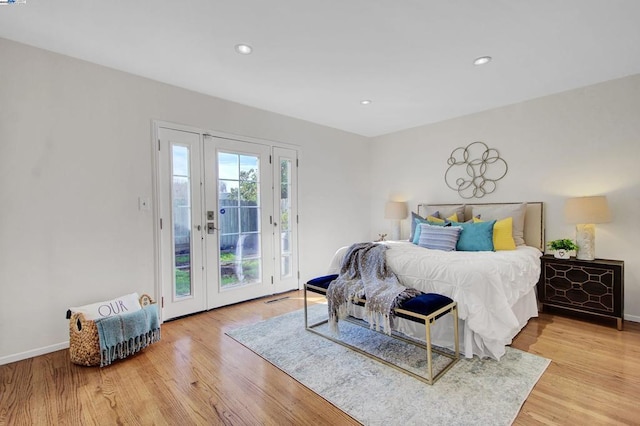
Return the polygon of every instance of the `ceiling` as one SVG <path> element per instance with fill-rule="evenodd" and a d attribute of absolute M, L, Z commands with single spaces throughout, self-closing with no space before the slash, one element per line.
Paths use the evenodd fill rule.
<path fill-rule="evenodd" d="M 6 38 L 199 92 L 366 136 L 376 136 L 629 75 L 640 73 L 640 0 L 317 0 L 110 0 L 27 0 L 26 4 L 0 6 L 0 37 Z M 233 48 L 238 43 L 248 43 L 255 49 L 251 55 L 238 55 Z M 483 66 L 472 65 L 474 58 L 485 55 L 493 56 L 493 61 Z M 371 105 L 360 105 L 362 99 L 371 99 Z"/>

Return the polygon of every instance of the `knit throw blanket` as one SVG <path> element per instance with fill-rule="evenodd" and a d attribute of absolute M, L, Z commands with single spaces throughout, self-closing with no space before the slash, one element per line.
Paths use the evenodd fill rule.
<path fill-rule="evenodd" d="M 393 309 L 399 306 L 405 301 L 420 294 L 418 290 L 401 285 L 393 272 L 386 267 L 385 254 L 389 247 L 383 244 L 363 243 L 357 243 L 349 247 L 344 258 L 338 278 L 329 285 L 327 295 L 330 329 L 336 333 L 338 332 L 338 320 L 354 313 L 355 306 L 352 302 L 359 298 L 366 298 L 365 307 L 365 318 L 371 327 L 379 331 L 382 326 L 386 334 L 391 334 L 394 315 Z"/>
<path fill-rule="evenodd" d="M 161 336 L 157 308 L 156 304 L 146 306 L 142 309 L 131 313 L 116 315 L 111 317 L 99 319 L 95 321 L 98 331 L 101 360 L 101 367 L 109 365 L 115 360 L 125 358 L 130 355 L 134 354 L 151 344 L 159 341 Z"/>

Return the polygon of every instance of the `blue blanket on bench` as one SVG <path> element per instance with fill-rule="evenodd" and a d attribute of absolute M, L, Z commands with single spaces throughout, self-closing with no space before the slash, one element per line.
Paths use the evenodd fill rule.
<path fill-rule="evenodd" d="M 124 358 L 138 352 L 149 345 L 160 340 L 160 326 L 156 304 L 146 306 L 140 310 L 135 312 L 99 319 L 95 321 L 98 331 L 101 359 L 101 367 L 109 365 L 115 360 Z"/>

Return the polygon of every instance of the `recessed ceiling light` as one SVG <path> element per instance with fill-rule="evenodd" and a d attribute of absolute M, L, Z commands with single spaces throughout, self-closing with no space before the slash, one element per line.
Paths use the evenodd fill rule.
<path fill-rule="evenodd" d="M 236 52 L 240 54 L 247 55 L 251 54 L 253 49 L 250 45 L 244 44 L 237 44 L 235 47 Z"/>
<path fill-rule="evenodd" d="M 490 56 L 483 56 L 476 58 L 473 63 L 475 64 L 473 65 L 483 65 L 489 63 L 492 59 L 492 57 Z"/>
<path fill-rule="evenodd" d="M 359 102 L 363 105 L 367 105 L 371 104 L 372 101 L 367 99 L 363 100 L 362 100 Z"/>

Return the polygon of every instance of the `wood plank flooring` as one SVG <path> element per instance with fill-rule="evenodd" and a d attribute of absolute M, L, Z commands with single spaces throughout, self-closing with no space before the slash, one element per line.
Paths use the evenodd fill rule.
<path fill-rule="evenodd" d="M 302 308 L 302 292 L 290 292 L 287 299 L 270 303 L 264 302 L 283 295 L 222 308 L 163 324 L 161 342 L 128 359 L 105 368 L 82 367 L 71 364 L 66 350 L 0 366 L 0 425 L 90 424 L 165 425 L 209 424 L 240 425 L 357 425 L 356 421 L 223 333 L 228 330 Z M 514 347 L 549 358 L 553 361 L 534 389 L 515 421 L 516 425 L 618 424 L 640 424 L 640 324 L 625 322 L 625 331 L 617 331 L 613 323 L 599 324 L 541 312 L 540 318 L 532 320 L 513 342 Z"/>

